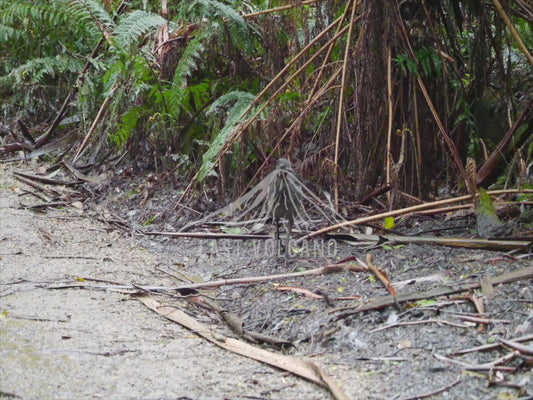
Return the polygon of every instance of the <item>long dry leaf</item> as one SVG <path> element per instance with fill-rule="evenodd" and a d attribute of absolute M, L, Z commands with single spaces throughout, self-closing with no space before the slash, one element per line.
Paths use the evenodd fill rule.
<path fill-rule="evenodd" d="M 183 326 L 193 331 L 198 335 L 218 346 L 224 349 L 235 353 L 270 365 L 292 373 L 329 389 L 336 399 L 341 400 L 348 400 L 348 398 L 333 380 L 329 377 L 315 364 L 311 362 L 280 354 L 276 354 L 261 348 L 257 348 L 245 342 L 233 338 L 227 337 L 220 339 L 218 334 L 216 338 L 212 333 L 214 331 L 213 327 L 199 322 L 182 311 L 174 307 L 167 306 L 163 306 L 150 296 L 141 296 L 137 299 L 148 308 L 162 316 Z"/>

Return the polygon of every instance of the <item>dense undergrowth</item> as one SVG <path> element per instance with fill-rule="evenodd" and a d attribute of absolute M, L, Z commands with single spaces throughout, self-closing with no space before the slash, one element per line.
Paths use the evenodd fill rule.
<path fill-rule="evenodd" d="M 2 144 L 25 141 L 24 149 L 31 150 L 41 145 L 38 139 L 47 133 L 55 139 L 70 136 L 67 155 L 79 165 L 89 165 L 127 153 L 128 160 L 141 169 L 163 173 L 173 182 L 185 177 L 196 182 L 210 182 L 214 175 L 222 188 L 238 194 L 273 159 L 288 156 L 301 174 L 335 192 L 335 198 L 359 198 L 380 185 L 427 199 L 443 183 L 464 191 L 468 180 L 467 157 L 482 168 L 490 155 L 518 119 L 512 138 L 501 151 L 500 169 L 493 167 L 485 177 L 477 175 L 477 183 L 489 185 L 500 175 L 500 184 L 515 184 L 533 158 L 531 103 L 533 66 L 527 49 L 533 49 L 533 8 L 522 0 L 490 3 L 477 1 L 394 1 L 378 7 L 374 1 L 230 1 L 200 0 L 177 2 L 94 0 L 0 0 L 0 80 Z M 389 201 L 403 201 L 409 197 L 396 196 Z M 63 123 L 53 126 L 59 112 Z"/>

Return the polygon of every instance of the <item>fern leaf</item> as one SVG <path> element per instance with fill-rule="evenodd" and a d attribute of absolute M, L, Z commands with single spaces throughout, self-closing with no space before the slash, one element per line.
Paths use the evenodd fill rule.
<path fill-rule="evenodd" d="M 235 91 L 226 94 L 215 101 L 211 106 L 208 113 L 215 114 L 219 114 L 226 107 L 233 103 L 227 114 L 226 123 L 224 127 L 219 133 L 203 156 L 203 161 L 198 176 L 199 181 L 205 179 L 214 167 L 219 153 L 223 150 L 227 143 L 231 143 L 231 139 L 243 121 L 243 117 L 252 104 L 255 99 L 254 95 L 247 92 Z"/>
<path fill-rule="evenodd" d="M 81 20 L 85 19 L 95 21 L 98 25 L 109 29 L 115 25 L 111 17 L 100 3 L 94 0 L 75 0 L 70 3 L 70 8 L 77 16 Z"/>
<path fill-rule="evenodd" d="M 167 21 L 159 15 L 139 10 L 136 10 L 131 12 L 122 18 L 114 33 L 115 33 L 117 40 L 121 45 L 126 46 L 133 44 L 141 37 L 151 30 L 166 24 Z"/>
<path fill-rule="evenodd" d="M 187 79 L 196 69 L 198 65 L 197 61 L 200 59 L 205 49 L 203 42 L 208 36 L 208 31 L 203 31 L 190 41 L 184 51 L 178 63 L 174 76 L 173 84 L 171 89 L 168 93 L 167 100 L 169 106 L 169 110 L 172 116 L 176 119 L 178 118 L 187 94 Z"/>
<path fill-rule="evenodd" d="M 210 29 L 215 30 L 224 29 L 224 26 L 228 28 L 232 40 L 236 47 L 241 47 L 249 50 L 252 46 L 252 42 L 248 26 L 244 18 L 231 6 L 215 0 L 196 0 L 190 4 L 187 10 L 181 17 L 188 21 L 209 21 Z"/>
<path fill-rule="evenodd" d="M 55 57 L 47 57 L 32 59 L 16 68 L 9 74 L 17 85 L 25 82 L 36 83 L 44 83 L 44 79 L 48 77 L 55 77 L 56 75 L 63 74 L 67 72 L 79 72 L 83 67 L 82 61 L 63 57 L 59 55 Z"/>

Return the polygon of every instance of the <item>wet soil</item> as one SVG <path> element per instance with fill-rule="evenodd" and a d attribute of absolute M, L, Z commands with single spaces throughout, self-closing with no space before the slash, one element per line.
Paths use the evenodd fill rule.
<path fill-rule="evenodd" d="M 364 260 L 370 252 L 376 265 L 387 271 L 393 283 L 433 275 L 436 280 L 410 284 L 398 288 L 398 293 L 416 292 L 440 285 L 479 281 L 484 274 L 494 276 L 533 265 L 530 257 L 509 257 L 501 252 L 419 245 L 364 247 L 320 239 L 305 243 L 292 258 L 279 257 L 272 242 L 257 240 L 213 240 L 148 236 L 142 231 L 174 231 L 183 222 L 182 215 L 172 211 L 179 196 L 170 186 L 144 183 L 146 178 L 109 179 L 90 190 L 99 192 L 82 205 L 33 211 L 24 207 L 41 202 L 27 186 L 13 179 L 13 169 L 31 172 L 40 166 L 0 165 L 0 398 L 45 399 L 101 398 L 118 399 L 330 399 L 331 393 L 312 383 L 260 363 L 219 349 L 178 325 L 155 314 L 130 295 L 113 289 L 111 282 L 174 286 L 185 276 L 198 282 L 219 279 L 252 277 L 318 268 L 352 256 Z M 270 350 L 313 361 L 338 383 L 350 399 L 407 399 L 448 388 L 430 399 L 463 399 L 528 398 L 533 395 L 533 366 L 519 357 L 508 364 L 513 371 L 466 371 L 464 367 L 438 358 L 460 350 L 532 333 L 533 284 L 531 279 L 497 286 L 491 296 L 477 290 L 492 324 L 481 325 L 463 320 L 464 315 L 478 315 L 472 301 L 462 296 L 442 298 L 345 316 L 346 308 L 388 293 L 381 283 L 365 272 L 348 272 L 255 284 L 228 285 L 202 292 L 241 318 L 245 329 L 289 341 L 293 345 L 280 349 L 261 344 Z M 159 302 L 177 306 L 204 323 L 216 325 L 223 335 L 236 336 L 217 313 L 169 296 L 156 295 Z M 447 226 L 446 234 L 471 235 L 475 224 L 461 219 L 454 231 L 448 222 L 438 219 L 411 220 L 404 228 L 410 231 Z M 509 353 L 499 349 L 486 352 L 474 352 L 454 359 L 473 365 L 489 362 Z M 51 289 L 65 283 L 97 281 L 108 286 L 108 290 L 71 288 Z M 408 321 L 418 324 L 394 326 Z"/>

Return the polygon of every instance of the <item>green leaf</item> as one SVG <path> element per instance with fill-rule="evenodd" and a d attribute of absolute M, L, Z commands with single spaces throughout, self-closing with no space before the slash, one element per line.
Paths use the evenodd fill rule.
<path fill-rule="evenodd" d="M 123 17 L 114 32 L 115 35 L 119 44 L 123 46 L 128 46 L 136 42 L 149 31 L 164 25 L 168 22 L 159 15 L 139 10 L 134 10 Z"/>
<path fill-rule="evenodd" d="M 395 219 L 394 217 L 386 217 L 385 220 L 385 229 L 389 229 L 388 230 L 392 229 L 396 226 Z"/>
<path fill-rule="evenodd" d="M 247 92 L 235 91 L 226 94 L 215 101 L 209 109 L 208 114 L 220 114 L 225 113 L 227 114 L 225 126 L 218 134 L 211 144 L 209 148 L 203 155 L 203 162 L 198 177 L 199 181 L 205 179 L 214 167 L 219 153 L 227 143 L 235 129 L 238 129 L 238 125 L 243 122 L 243 118 L 245 113 L 250 107 L 255 99 L 254 95 Z M 231 107 L 226 113 L 225 111 L 229 105 Z"/>

